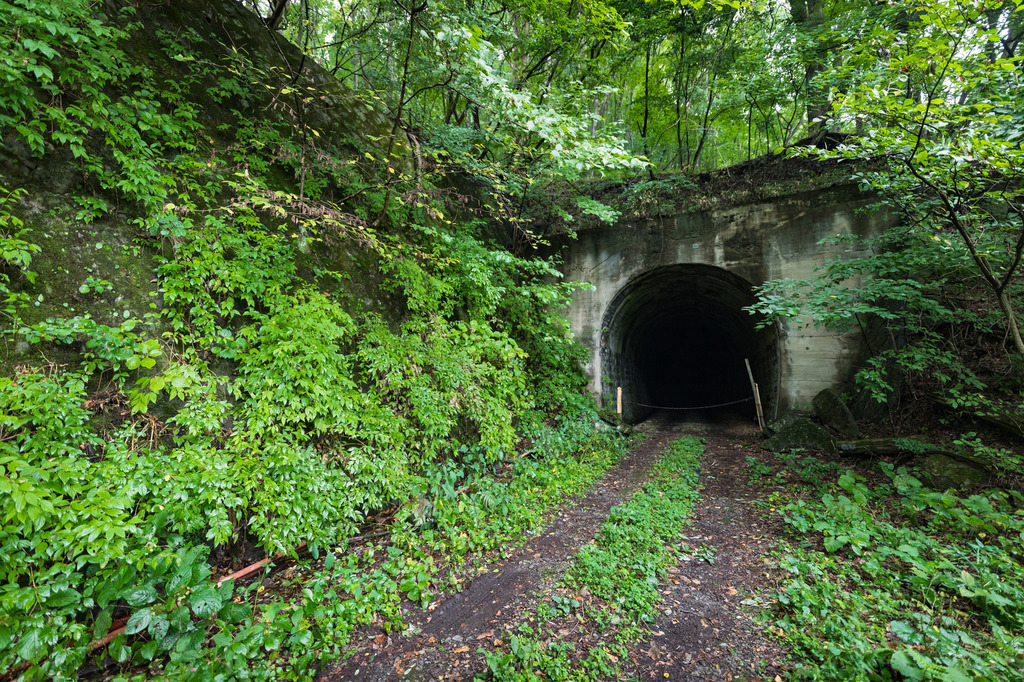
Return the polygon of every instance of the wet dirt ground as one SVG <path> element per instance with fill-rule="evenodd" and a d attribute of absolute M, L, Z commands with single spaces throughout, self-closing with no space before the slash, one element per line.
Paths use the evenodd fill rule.
<path fill-rule="evenodd" d="M 642 484 L 668 444 L 683 434 L 698 434 L 707 440 L 701 480 L 704 492 L 694 508 L 694 518 L 679 539 L 679 563 L 668 568 L 666 580 L 659 587 L 664 598 L 648 639 L 632 646 L 628 661 L 622 661 L 622 671 L 639 680 L 772 680 L 785 678 L 784 652 L 762 634 L 762 628 L 753 621 L 753 592 L 769 585 L 767 554 L 772 527 L 765 514 L 751 504 L 758 490 L 747 485 L 747 456 L 759 457 L 757 426 L 747 417 L 724 411 L 715 413 L 661 413 L 638 427 L 648 437 L 585 494 L 562 509 L 543 533 L 509 556 L 479 572 L 460 593 L 445 596 L 425 610 L 411 609 L 404 634 L 363 632 L 351 656 L 322 670 L 319 680 L 326 682 L 349 680 L 470 680 L 487 672 L 477 648 L 491 648 L 513 629 L 563 577 L 578 549 L 591 540 L 613 506 L 627 500 Z M 565 639 L 587 642 L 595 637 L 583 621 L 564 633 Z"/>

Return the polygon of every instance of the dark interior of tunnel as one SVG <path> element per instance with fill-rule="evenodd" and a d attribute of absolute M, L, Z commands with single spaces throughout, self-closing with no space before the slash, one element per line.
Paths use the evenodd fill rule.
<path fill-rule="evenodd" d="M 637 358 L 637 381 L 644 385 L 651 404 L 671 408 L 705 408 L 747 397 L 751 392 L 749 381 L 742 363 L 743 353 L 726 329 L 707 317 L 698 315 L 684 308 L 670 310 L 659 318 L 660 324 L 635 341 Z"/>
<path fill-rule="evenodd" d="M 723 406 L 754 416 L 753 391 L 745 363 L 748 359 L 763 402 L 767 408 L 773 403 L 778 371 L 776 334 L 773 328 L 756 330 L 756 319 L 742 309 L 754 301 L 749 283 L 724 269 L 703 265 L 674 265 L 646 273 L 626 286 L 605 313 L 603 363 L 608 387 L 622 386 L 624 420 L 638 422 L 659 409 L 705 409 Z"/>

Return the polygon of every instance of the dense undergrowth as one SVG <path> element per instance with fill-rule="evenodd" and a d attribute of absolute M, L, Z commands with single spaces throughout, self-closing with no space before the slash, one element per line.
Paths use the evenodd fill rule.
<path fill-rule="evenodd" d="M 621 663 L 628 660 L 628 646 L 646 636 L 645 624 L 652 622 L 662 597 L 657 589 L 667 567 L 678 561 L 679 545 L 676 541 L 692 513 L 693 506 L 700 493 L 698 474 L 705 443 L 699 437 L 687 436 L 670 443 L 648 481 L 631 499 L 613 508 L 592 543 L 582 547 L 565 579 L 541 603 L 534 615 L 524 619 L 507 644 L 494 651 L 481 650 L 489 671 L 488 679 L 517 682 L 546 680 L 577 681 L 626 679 Z M 583 622 L 599 634 L 586 644 L 564 641 L 560 634 Z"/>
<path fill-rule="evenodd" d="M 327 136 L 331 108 L 345 102 L 310 85 L 309 70 L 293 69 L 279 42 L 265 56 L 222 47 L 192 30 L 155 30 L 129 5 L 99 7 L 84 0 L 0 2 L 0 132 L 27 167 L 67 163 L 82 179 L 48 205 L 44 222 L 32 206 L 38 187 L 0 187 L 4 344 L 19 353 L 0 385 L 0 671 L 34 679 L 71 679 L 87 660 L 111 656 L 127 675 L 173 679 L 305 679 L 319 661 L 337 654 L 352 628 L 373 621 L 400 625 L 399 600 L 429 601 L 437 556 L 458 557 L 493 548 L 536 526 L 545 510 L 592 479 L 619 451 L 614 437 L 594 437 L 592 404 L 582 397 L 578 347 L 555 312 L 571 289 L 555 283 L 552 263 L 516 255 L 485 238 L 488 216 L 454 215 L 471 200 L 405 156 L 408 147 L 370 135 Z M 83 273 L 77 295 L 63 299 L 37 281 L 33 264 L 50 255 L 44 227 L 56 221 L 86 232 L 92 225 L 121 225 L 128 239 L 117 248 L 152 268 L 152 306 L 142 312 L 116 305 L 123 294 L 100 272 Z M 254 555 L 296 554 L 304 548 L 316 566 L 315 576 L 289 596 L 267 600 L 258 587 L 214 581 L 216 566 Z M 373 513 L 399 509 L 386 556 L 345 551 Z"/>
<path fill-rule="evenodd" d="M 929 489 L 907 469 L 882 462 L 859 472 L 797 454 L 782 454 L 775 474 L 772 467 L 761 465 L 752 472 L 751 484 L 786 484 L 764 500 L 782 516 L 792 539 L 774 558 L 784 572 L 766 625 L 792 650 L 796 679 L 827 680 L 1024 680 L 1024 610 L 1024 513 L 1020 493 L 990 490 L 971 495 Z"/>

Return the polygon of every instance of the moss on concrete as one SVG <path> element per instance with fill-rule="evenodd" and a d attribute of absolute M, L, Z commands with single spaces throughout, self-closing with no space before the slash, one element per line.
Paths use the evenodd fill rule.
<path fill-rule="evenodd" d="M 137 6 L 138 29 L 122 48 L 134 64 L 148 67 L 155 83 L 184 88 L 182 97 L 196 106 L 200 147 L 221 154 L 238 141 L 238 127 L 256 119 L 274 128 L 284 141 L 297 141 L 317 130 L 320 150 L 334 158 L 381 152 L 382 139 L 391 133 L 391 122 L 355 97 L 335 79 L 275 32 L 266 30 L 259 18 L 237 3 L 184 0 L 171 4 L 148 0 Z M 156 271 L 162 249 L 170 244 L 139 233 L 132 221 L 144 209 L 100 189 L 66 148 L 50 145 L 39 158 L 11 131 L 0 131 L 0 188 L 25 190 L 11 213 L 25 224 L 25 238 L 41 247 L 29 269 L 38 275 L 33 283 L 14 272 L 11 287 L 30 296 L 33 304 L 22 313 L 22 322 L 31 325 L 53 318 L 90 317 L 100 324 L 119 326 L 127 319 L 142 319 L 145 336 L 159 337 L 166 328 L 157 316 L 163 304 Z M 399 296 L 385 290 L 378 255 L 345 239 L 332 240 L 300 231 L 292 243 L 300 277 L 346 300 L 353 313 L 373 309 L 395 323 L 404 309 Z M 81 349 L 74 345 L 32 345 L 8 334 L 2 369 L 10 374 L 16 366 L 73 363 Z M 298 183 L 289 164 L 273 161 L 264 174 L 274 190 L 298 192 Z M 100 197 L 112 209 L 91 223 L 80 214 L 82 207 L 75 197 Z M 409 146 L 400 132 L 392 162 L 411 170 Z M 110 152 L 95 138 L 89 150 L 111 164 Z M 264 222 L 268 231 L 293 228 L 270 220 Z M 110 1 L 106 7 L 107 16 L 115 16 L 122 7 Z M 324 192 L 327 197 L 346 192 L 348 188 L 332 186 Z M 341 277 L 318 278 L 324 270 L 343 273 Z M 301 107 L 302 124 L 293 115 Z"/>
<path fill-rule="evenodd" d="M 100 324 L 119 326 L 131 318 L 142 321 L 151 335 L 156 336 L 159 328 L 152 314 L 160 309 L 159 291 L 155 283 L 153 251 L 135 240 L 123 217 L 114 214 L 89 224 L 75 217 L 80 207 L 68 195 L 55 194 L 30 185 L 22 199 L 11 213 L 23 222 L 26 230 L 25 238 L 39 246 L 41 251 L 34 255 L 29 270 L 37 274 L 34 283 L 21 276 L 12 279 L 12 289 L 27 294 L 31 304 L 21 312 L 22 323 L 30 326 L 52 318 L 90 317 Z M 48 361 L 62 364 L 72 361 L 77 354 L 75 346 L 32 346 L 20 339 L 12 341 L 8 335 L 5 339 L 9 347 L 2 362 L 4 371 L 11 372 L 16 365 L 38 365 Z"/>

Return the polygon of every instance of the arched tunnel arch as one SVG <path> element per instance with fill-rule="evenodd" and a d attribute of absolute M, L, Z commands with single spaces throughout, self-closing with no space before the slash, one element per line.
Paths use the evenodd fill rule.
<path fill-rule="evenodd" d="M 757 331 L 755 318 L 742 309 L 754 302 L 751 283 L 720 267 L 697 264 L 681 264 L 657 268 L 635 277 L 613 298 L 604 315 L 602 326 L 602 363 L 605 394 L 619 386 L 623 389 L 623 418 L 630 423 L 642 420 L 660 407 L 679 409 L 721 405 L 753 396 L 744 360 L 748 358 L 767 414 L 778 404 L 779 370 L 779 338 L 774 326 Z M 736 407 L 754 416 L 754 402 L 744 402 Z"/>

